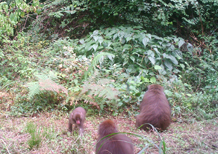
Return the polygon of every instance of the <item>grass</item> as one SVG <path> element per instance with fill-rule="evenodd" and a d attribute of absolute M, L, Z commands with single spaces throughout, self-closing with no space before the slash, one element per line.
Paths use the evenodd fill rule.
<path fill-rule="evenodd" d="M 147 132 L 135 129 L 135 122 L 134 117 L 126 118 L 124 116 L 110 117 L 112 116 L 104 117 L 88 116 L 86 119 L 84 136 L 80 136 L 76 133 L 70 134 L 67 132 L 68 118 L 68 113 L 60 114 L 57 112 L 47 113 L 49 112 L 38 114 L 33 117 L 14 117 L 6 116 L 6 113 L 2 112 L 0 116 L 0 153 L 23 153 L 21 154 L 30 153 L 62 153 L 89 154 L 93 154 L 95 150 L 95 146 L 97 138 L 97 130 L 100 123 L 101 122 L 106 119 L 113 119 L 117 126 L 120 132 L 126 132 L 140 135 L 146 137 L 146 139 L 140 138 L 133 135 L 128 135 L 134 143 L 135 153 L 137 153 L 146 146 L 146 153 L 158 153 L 158 148 L 147 141 L 150 140 L 159 146 L 160 139 L 156 133 Z M 218 153 L 218 118 L 214 119 L 190 123 L 172 123 L 167 131 L 159 133 L 166 143 L 166 154 L 181 154 L 185 153 L 212 154 Z M 32 136 L 26 131 L 28 123 L 32 123 L 36 126 L 37 132 L 41 132 L 41 141 L 38 148 L 34 145 L 30 150 L 28 142 Z"/>

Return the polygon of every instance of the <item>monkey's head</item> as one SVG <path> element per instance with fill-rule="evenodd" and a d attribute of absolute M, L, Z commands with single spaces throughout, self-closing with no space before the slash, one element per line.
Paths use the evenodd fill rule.
<path fill-rule="evenodd" d="M 152 84 L 148 86 L 148 90 L 157 90 L 164 91 L 164 88 L 160 85 L 156 84 Z"/>
<path fill-rule="evenodd" d="M 76 114 L 74 119 L 73 119 L 76 124 L 79 125 L 81 124 L 82 119 L 82 115 L 78 114 Z"/>
<path fill-rule="evenodd" d="M 109 134 L 118 132 L 116 128 L 115 123 L 111 120 L 107 120 L 105 121 L 100 124 L 98 132 L 100 136 L 104 136 L 109 135 Z"/>

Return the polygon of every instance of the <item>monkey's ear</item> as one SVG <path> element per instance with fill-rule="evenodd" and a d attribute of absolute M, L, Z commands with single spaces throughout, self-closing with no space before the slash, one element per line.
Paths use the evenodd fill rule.
<path fill-rule="evenodd" d="M 73 112 L 71 114 L 70 112 L 70 117 L 72 120 L 74 113 Z"/>

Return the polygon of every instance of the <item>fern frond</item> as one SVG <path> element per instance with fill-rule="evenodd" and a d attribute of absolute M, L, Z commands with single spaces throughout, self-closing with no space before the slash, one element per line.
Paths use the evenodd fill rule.
<path fill-rule="evenodd" d="M 99 106 L 97 102 L 96 104 L 95 98 L 92 97 L 92 96 L 84 94 L 82 94 L 78 95 L 75 99 L 77 101 L 83 100 L 85 104 L 86 103 L 91 104 L 92 105 L 98 108 L 99 108 Z"/>
<path fill-rule="evenodd" d="M 91 83 L 88 81 L 84 83 L 83 88 L 80 94 L 84 94 L 87 93 L 92 96 L 96 96 L 112 100 L 113 99 L 117 99 L 117 95 L 118 96 L 120 92 L 117 90 L 111 87 L 107 86 L 107 84 L 113 82 L 112 80 L 106 79 L 103 79 L 99 80 L 97 84 L 93 83 Z"/>
<path fill-rule="evenodd" d="M 68 95 L 68 90 L 64 87 L 63 86 L 58 84 L 54 82 L 51 78 L 55 79 L 55 75 L 51 73 L 47 74 L 49 75 L 41 74 L 36 74 L 34 75 L 38 78 L 38 82 L 31 82 L 27 84 L 28 89 L 29 87 L 29 92 L 28 97 L 31 98 L 35 95 L 40 93 L 40 92 L 44 90 L 57 92 L 58 94 L 61 91 L 67 95 Z"/>
<path fill-rule="evenodd" d="M 116 55 L 109 53 L 105 52 L 101 52 L 97 54 L 92 61 L 91 64 L 88 69 L 85 73 L 85 80 L 90 72 L 90 75 L 91 73 L 92 75 L 95 70 L 98 63 L 100 63 L 101 64 L 104 60 L 106 56 L 108 58 L 112 61 L 115 56 Z"/>
<path fill-rule="evenodd" d="M 31 98 L 35 95 L 40 93 L 40 88 L 38 82 L 31 82 L 27 84 L 27 86 L 29 89 L 28 98 Z"/>
<path fill-rule="evenodd" d="M 48 72 L 48 74 L 41 73 L 37 73 L 33 74 L 39 79 L 37 80 L 44 80 L 49 79 L 56 80 L 57 79 L 57 75 L 53 72 L 52 71 Z"/>

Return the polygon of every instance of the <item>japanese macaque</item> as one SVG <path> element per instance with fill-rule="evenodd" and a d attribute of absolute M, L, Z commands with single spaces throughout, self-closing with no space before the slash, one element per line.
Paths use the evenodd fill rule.
<path fill-rule="evenodd" d="M 136 126 L 137 128 L 140 127 L 140 129 L 148 130 L 152 127 L 148 124 L 151 124 L 156 128 L 161 131 L 166 130 L 166 128 L 170 125 L 171 121 L 171 109 L 167 99 L 164 93 L 164 89 L 162 86 L 155 84 L 153 84 L 148 86 L 148 90 L 146 92 L 140 105 L 140 113 L 136 118 Z"/>
<path fill-rule="evenodd" d="M 79 128 L 79 134 L 82 135 L 84 131 L 83 125 L 85 120 L 86 114 L 86 113 L 85 109 L 81 107 L 77 107 L 77 108 L 73 110 L 69 117 L 69 120 L 68 131 L 72 132 L 72 127 L 73 123 L 75 125 L 74 128 L 76 127 Z"/>
<path fill-rule="evenodd" d="M 96 147 L 96 154 L 134 154 L 134 148 L 132 142 L 130 138 L 123 134 L 118 133 L 118 131 L 113 121 L 111 120 L 106 120 L 100 124 L 98 131 L 98 136 L 99 134 L 98 141 Z"/>

